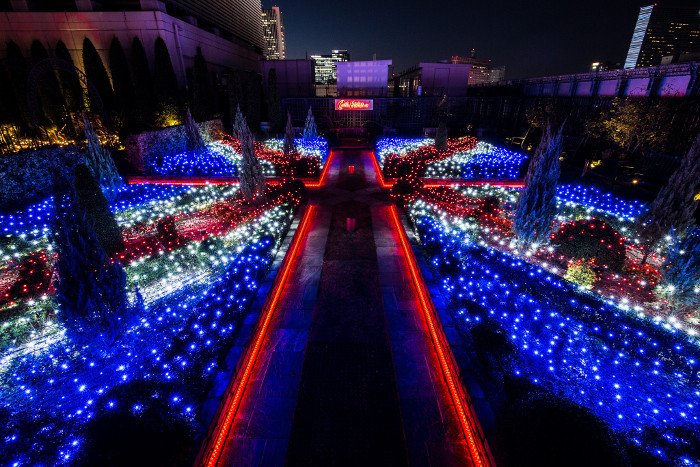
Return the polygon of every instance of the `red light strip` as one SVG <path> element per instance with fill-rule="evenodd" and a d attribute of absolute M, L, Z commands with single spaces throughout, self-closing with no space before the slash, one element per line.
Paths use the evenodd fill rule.
<path fill-rule="evenodd" d="M 523 188 L 524 184 L 522 180 L 518 179 L 423 179 L 424 184 L 424 188 L 433 188 L 441 186 L 449 186 L 453 185 L 458 186 L 480 186 L 487 185 L 510 188 Z"/>
<path fill-rule="evenodd" d="M 380 185 L 384 188 L 389 188 L 393 187 L 394 183 L 394 180 L 390 183 L 386 183 L 381 169 L 378 163 L 375 152 L 373 150 L 371 153 L 371 158 L 374 164 L 374 165 Z"/>
<path fill-rule="evenodd" d="M 333 157 L 334 153 L 331 151 L 328 158 L 325 163 L 324 168 L 320 176 L 319 181 L 315 183 L 313 182 L 305 182 L 305 186 L 308 188 L 318 188 L 325 183 L 325 179 Z"/>
<path fill-rule="evenodd" d="M 208 467 L 217 465 L 226 439 L 231 428 L 253 369 L 256 363 L 268 329 L 291 269 L 296 259 L 310 219 L 315 211 L 316 206 L 309 206 L 295 235 L 289 251 L 285 258 L 281 271 L 278 275 L 279 279 L 274 286 L 273 293 L 269 295 L 253 340 L 246 353 L 243 365 L 241 366 L 232 388 L 227 389 L 228 396 L 222 411 L 216 420 L 213 436 L 209 439 L 213 439 L 213 444 L 207 443 L 200 455 L 202 460 L 198 465 L 204 465 Z"/>
<path fill-rule="evenodd" d="M 429 329 L 431 339 L 437 353 L 442 372 L 444 376 L 467 443 L 472 457 L 476 466 L 488 466 L 495 465 L 479 425 L 478 420 L 468 399 L 468 395 L 459 381 L 452 354 L 435 313 L 434 305 L 426 287 L 405 233 L 400 221 L 395 207 L 391 205 L 389 209 L 391 217 L 409 267 L 412 279 L 420 301 L 423 314 Z"/>

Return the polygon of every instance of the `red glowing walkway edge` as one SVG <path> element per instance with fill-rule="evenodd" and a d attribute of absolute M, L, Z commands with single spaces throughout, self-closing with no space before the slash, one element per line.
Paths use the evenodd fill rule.
<path fill-rule="evenodd" d="M 457 366 L 442 328 L 429 292 L 426 286 L 405 232 L 399 218 L 395 207 L 391 206 L 389 210 L 394 226 L 402 247 L 421 306 L 440 365 L 445 380 L 472 458 L 476 466 L 494 466 L 495 464 L 468 395 L 460 382 Z"/>
<path fill-rule="evenodd" d="M 197 459 L 195 465 L 213 466 L 217 465 L 225 442 L 241 403 L 247 385 L 258 358 L 270 324 L 291 269 L 295 261 L 304 238 L 309 221 L 317 207 L 309 205 L 291 243 L 290 248 L 277 275 L 272 291 L 268 296 L 263 307 L 261 316 L 253 333 L 253 338 L 250 342 L 235 376 L 226 391 L 226 395 L 222 406 L 214 419 L 210 432 L 201 449 Z"/>

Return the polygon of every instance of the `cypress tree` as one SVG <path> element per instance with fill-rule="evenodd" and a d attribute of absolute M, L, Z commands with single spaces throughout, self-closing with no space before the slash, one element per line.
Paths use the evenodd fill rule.
<path fill-rule="evenodd" d="M 513 229 L 519 239 L 529 242 L 540 243 L 546 242 L 552 229 L 552 222 L 557 212 L 556 201 L 556 188 L 560 174 L 560 166 L 559 155 L 561 151 L 562 141 L 561 133 L 563 126 L 559 130 L 557 134 L 553 134 L 549 124 L 537 153 L 531 161 L 528 173 L 532 174 L 526 186 L 521 192 L 515 208 Z"/>
<path fill-rule="evenodd" d="M 54 73 L 50 72 L 43 76 L 41 81 L 37 85 L 37 90 L 40 99 L 42 112 L 45 119 L 51 124 L 58 127 L 63 123 L 64 113 L 62 98 L 58 81 Z M 49 57 L 48 52 L 44 45 L 38 40 L 34 40 L 31 45 L 30 50 L 32 67 L 42 60 Z"/>
<path fill-rule="evenodd" d="M 33 127 L 31 117 L 26 100 L 26 92 L 27 80 L 29 72 L 26 61 L 19 46 L 13 41 L 7 43 L 6 58 L 7 56 L 7 70 L 12 86 L 13 93 L 16 104 L 19 109 L 21 117 L 21 121 L 25 130 Z"/>
<path fill-rule="evenodd" d="M 78 205 L 75 193 L 69 189 L 62 193 L 54 193 L 55 222 L 50 236 L 57 253 L 55 286 L 56 290 L 55 298 L 61 309 L 61 316 L 71 329 L 81 334 L 95 329 L 99 331 L 106 330 L 114 333 L 119 331 L 123 322 L 122 317 L 128 310 L 128 300 L 126 292 L 126 275 L 119 261 L 111 261 L 101 244 L 84 213 Z M 83 165 L 82 175 L 91 177 L 89 170 Z"/>
<path fill-rule="evenodd" d="M 91 123 L 85 118 L 83 119 L 87 144 L 85 159 L 94 177 L 98 180 L 99 184 L 107 189 L 107 195 L 111 200 L 116 194 L 116 190 L 122 183 L 121 179 L 108 149 L 101 144 L 97 135 Z"/>
<path fill-rule="evenodd" d="M 668 182 L 660 191 L 647 211 L 639 220 L 637 226 L 643 240 L 647 246 L 644 261 L 654 245 L 673 229 L 682 234 L 694 223 L 694 212 L 697 207 L 697 202 L 694 198 L 700 183 L 700 133 L 696 138 L 693 145 L 683 158 L 679 167 L 671 176 Z"/>
<path fill-rule="evenodd" d="M 245 109 L 246 107 L 247 123 L 249 128 L 254 131 L 260 128 L 260 122 L 262 98 L 262 85 L 260 75 L 250 72 L 246 73 L 246 84 L 245 88 L 246 102 Z"/>
<path fill-rule="evenodd" d="M 189 107 L 186 112 L 185 125 L 184 123 L 188 150 L 193 151 L 200 151 L 205 148 L 205 144 L 202 138 L 197 125 L 192 116 Z"/>
<path fill-rule="evenodd" d="M 257 197 L 265 193 L 265 181 L 260 163 L 255 153 L 253 136 L 247 126 L 246 121 L 238 107 L 236 115 L 233 135 L 240 140 L 242 156 L 240 170 L 240 181 L 241 191 L 244 197 L 248 202 L 252 201 Z"/>
<path fill-rule="evenodd" d="M 170 56 L 164 40 L 159 37 L 155 43 L 155 65 L 154 82 L 158 84 L 155 88 L 156 102 L 156 107 L 161 125 L 173 124 L 179 120 L 179 108 L 181 101 L 179 87 Z"/>
<path fill-rule="evenodd" d="M 136 99 L 136 113 L 135 118 L 140 124 L 149 126 L 153 124 L 153 118 L 155 111 L 154 101 L 153 80 L 150 71 L 150 67 L 145 50 L 139 38 L 134 37 L 131 53 L 131 68 Z"/>
<path fill-rule="evenodd" d="M 93 84 L 99 93 L 106 111 L 109 116 L 114 109 L 114 102 L 113 91 L 110 80 L 103 62 L 99 54 L 90 39 L 85 38 L 83 42 L 83 49 L 82 51 L 85 73 L 88 78 Z M 91 110 L 96 113 L 97 110 L 93 103 L 91 103 Z"/>
<path fill-rule="evenodd" d="M 202 54 L 201 48 L 197 47 L 194 59 L 194 63 L 192 85 L 192 111 L 196 120 L 203 121 L 208 120 L 212 114 L 213 101 L 211 81 L 206 61 Z"/>
<path fill-rule="evenodd" d="M 4 61 L 0 61 L 0 123 L 7 124 L 17 124 L 20 118 L 20 112 L 15 97 L 11 80 Z"/>
<path fill-rule="evenodd" d="M 113 84 L 116 107 L 122 116 L 127 130 L 133 126 L 134 120 L 134 110 L 136 97 L 126 56 L 121 44 L 116 35 L 111 41 L 109 53 L 109 61 Z"/>
<path fill-rule="evenodd" d="M 283 147 L 283 151 L 285 158 L 289 159 L 293 159 L 296 153 L 295 138 L 295 134 L 291 119 L 291 115 L 288 113 L 287 117 L 287 121 L 285 129 L 285 135 Z"/>
<path fill-rule="evenodd" d="M 283 117 L 279 93 L 276 71 L 274 68 L 269 70 L 268 77 L 267 100 L 267 109 L 269 122 L 273 131 L 278 132 L 283 128 Z"/>
<path fill-rule="evenodd" d="M 110 209 L 109 204 L 97 180 L 92 174 L 90 169 L 85 164 L 80 164 L 75 168 L 74 190 L 77 196 L 77 204 L 86 220 L 93 226 L 97 240 L 108 255 L 112 256 L 124 249 L 124 244 L 119 227 Z"/>
<path fill-rule="evenodd" d="M 303 134 L 303 138 L 307 141 L 316 139 L 318 136 L 317 128 L 313 114 L 311 106 L 310 105 L 308 111 Z"/>
<path fill-rule="evenodd" d="M 448 133 L 445 120 L 441 118 L 436 134 L 435 141 L 434 145 L 436 149 L 441 150 L 445 150 L 447 147 L 447 141 Z"/>
<path fill-rule="evenodd" d="M 79 81 L 74 77 L 66 73 L 59 73 L 59 80 L 66 108 L 72 111 L 82 111 L 85 105 L 83 93 L 83 89 Z M 60 59 L 65 61 L 74 66 L 74 63 L 67 47 L 63 41 L 58 41 L 55 48 L 55 56 Z"/>

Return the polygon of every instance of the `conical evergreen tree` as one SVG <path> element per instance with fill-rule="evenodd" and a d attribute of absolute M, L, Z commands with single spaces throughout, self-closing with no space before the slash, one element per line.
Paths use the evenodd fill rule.
<path fill-rule="evenodd" d="M 285 129 L 285 135 L 283 147 L 283 152 L 286 159 L 290 160 L 294 158 L 296 154 L 295 136 L 295 132 L 292 125 L 291 116 L 288 112 L 287 121 Z"/>
<path fill-rule="evenodd" d="M 4 61 L 0 61 L 0 123 L 8 125 L 14 125 L 18 124 L 21 116 L 20 111 L 15 98 L 11 80 Z M 13 138 L 17 135 L 10 135 Z"/>
<path fill-rule="evenodd" d="M 448 133 L 445 120 L 441 119 L 437 130 L 434 144 L 436 149 L 441 150 L 445 150 L 447 147 L 447 143 Z"/>
<path fill-rule="evenodd" d="M 197 47 L 197 51 L 194 60 L 192 84 L 192 111 L 194 118 L 200 121 L 205 121 L 211 117 L 213 105 L 213 96 L 210 76 L 207 68 L 207 64 L 200 47 Z"/>
<path fill-rule="evenodd" d="M 308 111 L 303 134 L 303 138 L 307 141 L 316 139 L 318 136 L 317 128 L 313 114 L 311 106 L 310 105 Z"/>
<path fill-rule="evenodd" d="M 241 154 L 242 155 L 239 175 L 241 190 L 245 199 L 249 202 L 264 194 L 265 190 L 265 181 L 260 163 L 255 153 L 253 136 L 248 127 L 239 107 L 237 110 L 233 134 L 240 140 Z"/>
<path fill-rule="evenodd" d="M 683 158 L 679 167 L 671 176 L 667 184 L 662 188 L 649 208 L 638 221 L 638 229 L 647 247 L 647 253 L 673 228 L 682 235 L 694 222 L 694 213 L 698 203 L 694 198 L 700 184 L 700 133 L 696 138 L 693 145 Z"/>
<path fill-rule="evenodd" d="M 173 124 L 179 121 L 181 99 L 179 86 L 167 46 L 164 40 L 159 37 L 155 43 L 155 65 L 154 82 L 158 84 L 155 88 L 157 114 L 161 125 Z"/>
<path fill-rule="evenodd" d="M 97 135 L 91 123 L 84 117 L 85 136 L 87 140 L 87 146 L 85 156 L 86 161 L 89 168 L 94 177 L 105 190 L 105 195 L 112 200 L 116 195 L 116 189 L 122 184 L 122 180 L 119 175 L 113 160 L 108 149 L 101 144 Z"/>
<path fill-rule="evenodd" d="M 551 126 L 548 125 L 542 142 L 538 148 L 538 152 L 531 161 L 529 170 L 532 174 L 526 186 L 521 192 L 515 208 L 513 229 L 518 238 L 523 241 L 535 243 L 543 243 L 547 242 L 557 210 L 556 201 L 556 188 L 560 174 L 560 165 L 559 156 L 562 146 L 561 127 L 556 135 L 552 133 Z"/>
<path fill-rule="evenodd" d="M 21 119 L 23 130 L 27 130 L 33 127 L 32 120 L 27 104 L 26 97 L 26 89 L 29 70 L 24 56 L 20 48 L 14 41 L 7 42 L 6 59 L 6 64 L 9 77 L 11 82 L 15 101 L 20 111 Z"/>
<path fill-rule="evenodd" d="M 116 36 L 111 41 L 109 53 L 109 61 L 113 84 L 116 108 L 124 122 L 125 130 L 130 131 L 134 124 L 135 108 L 136 96 L 126 55 L 120 42 Z"/>
<path fill-rule="evenodd" d="M 57 253 L 55 290 L 55 297 L 61 311 L 60 317 L 68 327 L 79 335 L 96 331 L 119 332 L 124 322 L 123 318 L 129 307 L 126 289 L 126 275 L 120 263 L 116 261 L 111 261 L 99 242 L 90 224 L 78 206 L 74 194 L 69 189 L 53 194 L 56 214 L 51 239 Z"/>
<path fill-rule="evenodd" d="M 77 204 L 87 221 L 94 229 L 97 238 L 103 248 L 109 256 L 113 256 L 124 249 L 125 245 L 118 225 L 111 211 L 106 197 L 98 182 L 86 165 L 80 164 L 76 167 L 73 188 L 77 196 Z"/>
<path fill-rule="evenodd" d="M 131 68 L 136 99 L 136 112 L 135 119 L 141 126 L 152 126 L 155 110 L 153 84 L 152 76 L 150 72 L 150 67 L 144 47 L 138 37 L 134 37 L 131 53 Z"/>
<path fill-rule="evenodd" d="M 46 123 L 61 128 L 64 123 L 64 111 L 60 88 L 58 81 L 54 73 L 47 73 L 38 84 L 37 91 L 39 95 L 41 105 L 41 109 Z M 30 49 L 31 55 L 31 63 L 32 67 L 41 61 L 49 57 L 48 52 L 44 45 L 39 40 L 34 40 L 31 45 Z"/>
<path fill-rule="evenodd" d="M 269 70 L 268 77 L 267 100 L 267 109 L 269 122 L 273 131 L 278 132 L 282 129 L 284 123 L 283 120 L 283 116 L 277 80 L 276 70 L 274 68 Z"/>
<path fill-rule="evenodd" d="M 59 73 L 59 81 L 65 105 L 69 112 L 82 112 L 85 108 L 83 89 L 78 79 L 67 73 Z M 71 65 L 75 66 L 69 50 L 63 41 L 58 41 L 55 48 L 55 57 L 65 61 Z"/>
<path fill-rule="evenodd" d="M 85 38 L 83 42 L 83 49 L 82 51 L 85 73 L 88 78 L 93 84 L 99 93 L 106 111 L 108 115 L 111 115 L 114 109 L 114 100 L 113 91 L 110 80 L 103 62 L 99 54 L 90 39 Z M 90 106 L 93 112 L 97 112 L 98 110 L 92 102 Z"/>
<path fill-rule="evenodd" d="M 205 148 L 205 144 L 200 133 L 197 125 L 192 116 L 189 107 L 186 112 L 185 125 L 184 124 L 188 150 L 193 151 L 200 151 Z"/>

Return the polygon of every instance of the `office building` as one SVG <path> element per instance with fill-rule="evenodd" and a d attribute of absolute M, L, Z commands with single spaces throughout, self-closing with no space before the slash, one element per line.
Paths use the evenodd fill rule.
<path fill-rule="evenodd" d="M 392 64 L 392 60 L 375 60 L 372 61 L 337 62 L 337 91 L 339 97 L 388 97 L 388 88 L 389 68 Z"/>
<path fill-rule="evenodd" d="M 265 42 L 265 46 L 263 51 L 264 55 L 267 60 L 286 60 L 286 49 L 285 34 L 283 22 L 282 13 L 277 5 L 271 8 L 262 10 L 262 28 Z"/>
<path fill-rule="evenodd" d="M 638 18 L 625 63 L 624 68 L 629 69 L 640 67 L 659 66 L 664 56 L 689 54 L 700 52 L 700 8 L 684 8 L 660 6 L 655 4 L 640 9 Z"/>
<path fill-rule="evenodd" d="M 490 60 L 476 58 L 474 49 L 471 57 L 451 56 L 450 64 L 467 64 L 472 65 L 469 77 L 469 84 L 483 84 L 499 82 L 505 80 L 505 66 L 494 67 Z"/>
<path fill-rule="evenodd" d="M 331 55 L 310 55 L 309 58 L 315 61 L 315 82 L 318 84 L 335 84 L 337 81 L 337 71 L 336 64 L 340 62 L 349 62 L 350 56 L 347 50 L 332 50 Z"/>

